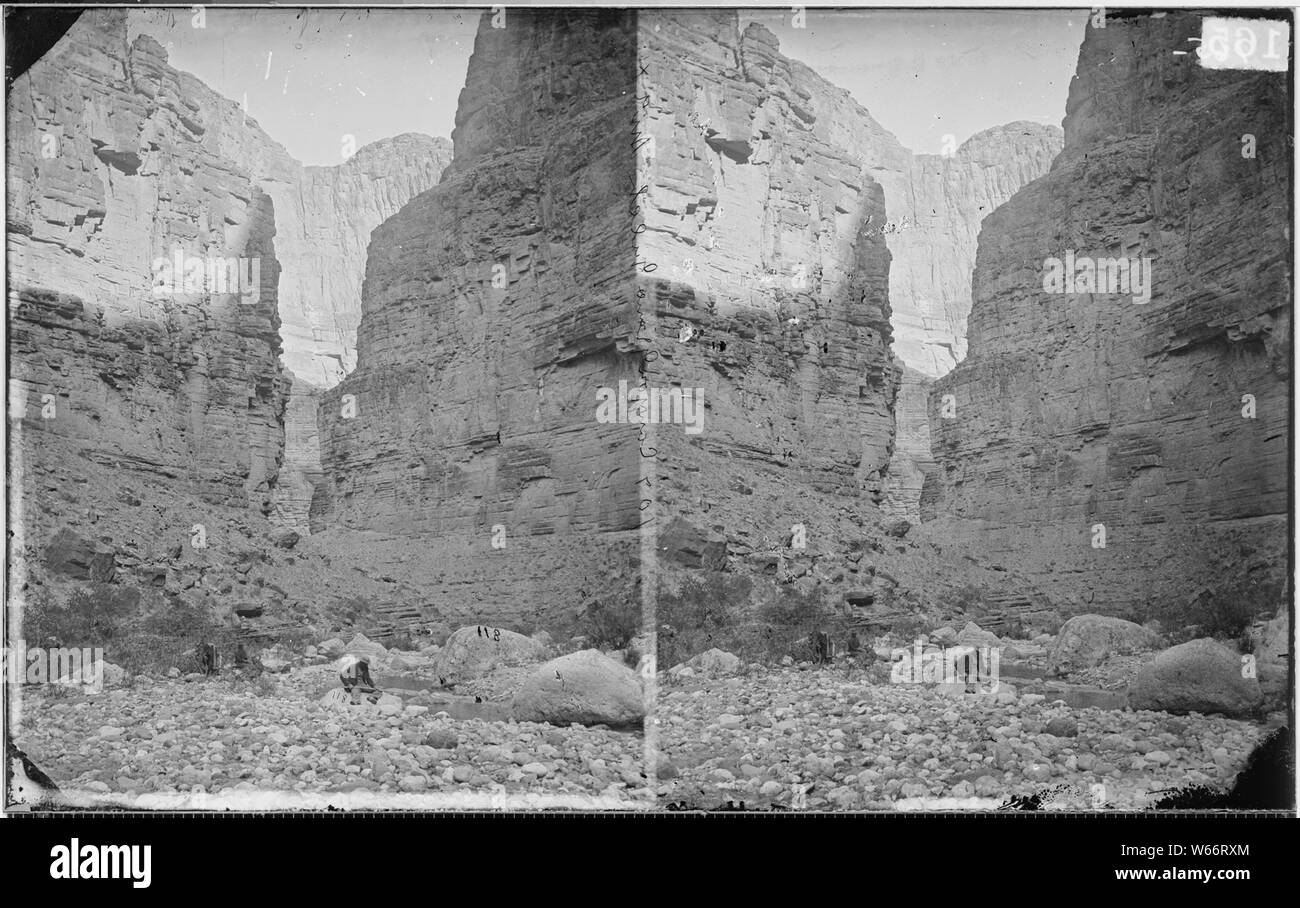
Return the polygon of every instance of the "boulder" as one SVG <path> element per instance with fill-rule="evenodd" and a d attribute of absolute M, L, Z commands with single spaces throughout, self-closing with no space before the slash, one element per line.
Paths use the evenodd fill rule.
<path fill-rule="evenodd" d="M 1098 615 L 1080 615 L 1068 620 L 1057 636 L 1050 658 L 1050 667 L 1058 675 L 1096 666 L 1112 655 L 1130 655 L 1155 649 L 1159 646 L 1159 639 L 1154 632 L 1135 623 L 1117 618 Z"/>
<path fill-rule="evenodd" d="M 264 653 L 259 656 L 259 660 L 263 668 L 267 671 L 273 673 L 282 673 L 288 670 L 292 664 L 290 660 L 276 655 Z"/>
<path fill-rule="evenodd" d="M 285 528 L 271 534 L 271 540 L 274 545 L 285 550 L 290 550 L 294 548 L 300 540 L 300 534 L 294 530 Z"/>
<path fill-rule="evenodd" d="M 116 566 L 116 556 L 114 551 L 65 528 L 57 533 L 45 549 L 45 566 L 52 573 L 73 579 L 97 582 L 107 582 L 113 579 Z"/>
<path fill-rule="evenodd" d="M 675 517 L 658 535 L 659 551 L 668 559 L 687 567 L 711 570 L 723 570 L 727 563 L 727 540 L 719 534 L 703 531 L 680 517 Z"/>
<path fill-rule="evenodd" d="M 435 726 L 428 733 L 423 742 L 425 746 L 437 749 L 456 749 L 459 745 L 459 737 L 457 733 L 445 726 Z"/>
<path fill-rule="evenodd" d="M 381 644 L 371 640 L 363 634 L 357 633 L 345 647 L 345 653 L 366 659 L 373 666 L 386 666 L 391 656 L 387 649 Z"/>
<path fill-rule="evenodd" d="M 955 643 L 958 639 L 958 634 L 951 626 L 944 626 L 935 630 L 930 636 L 933 640 L 943 646 L 947 646 Z"/>
<path fill-rule="evenodd" d="M 332 688 L 323 695 L 318 702 L 322 706 L 328 708 L 335 709 L 348 708 L 351 704 L 351 698 L 349 694 L 341 688 Z"/>
<path fill-rule="evenodd" d="M 432 669 L 445 685 L 452 685 L 480 677 L 499 667 L 526 665 L 542 661 L 545 657 L 545 647 L 538 641 L 518 633 L 500 628 L 479 625 L 462 628 L 451 635 L 442 649 L 433 660 Z"/>
<path fill-rule="evenodd" d="M 331 638 L 318 645 L 317 649 L 319 654 L 330 658 L 335 658 L 342 655 L 347 645 L 339 638 Z"/>
<path fill-rule="evenodd" d="M 1050 719 L 1046 727 L 1046 734 L 1058 737 L 1077 737 L 1079 733 L 1079 726 L 1077 720 L 1071 717 L 1061 716 Z"/>
<path fill-rule="evenodd" d="M 545 722 L 560 726 L 576 723 L 587 725 L 604 724 L 613 727 L 638 726 L 644 721 L 645 707 L 641 684 L 636 672 L 591 648 L 543 663 L 522 685 L 511 704 L 515 721 Z"/>
<path fill-rule="evenodd" d="M 956 643 L 962 646 L 969 646 L 978 648 L 987 646 L 992 647 L 997 647 L 1002 645 L 999 637 L 995 633 L 981 629 L 974 621 L 967 623 L 961 632 L 956 635 Z"/>
<path fill-rule="evenodd" d="M 697 655 L 684 664 L 695 669 L 706 677 L 723 677 L 733 675 L 741 670 L 741 660 L 736 655 L 714 648 Z"/>
<path fill-rule="evenodd" d="M 1202 638 L 1167 649 L 1141 669 L 1129 688 L 1128 703 L 1131 709 L 1161 710 L 1172 713 L 1218 713 L 1234 717 L 1249 716 L 1263 704 L 1263 695 L 1257 678 L 1244 678 L 1242 656 L 1210 638 Z"/>
<path fill-rule="evenodd" d="M 887 519 L 883 525 L 883 529 L 886 535 L 896 538 L 901 538 L 905 537 L 912 527 L 911 522 L 901 516 Z"/>

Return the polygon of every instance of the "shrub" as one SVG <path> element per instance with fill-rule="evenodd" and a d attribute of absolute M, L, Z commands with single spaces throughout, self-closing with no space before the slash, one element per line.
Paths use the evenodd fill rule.
<path fill-rule="evenodd" d="M 627 648 L 634 637 L 642 632 L 642 615 L 639 580 L 620 591 L 608 593 L 589 602 L 579 617 L 577 636 L 586 637 L 589 646 L 603 650 L 618 650 Z"/>
<path fill-rule="evenodd" d="M 658 625 L 658 665 L 669 668 L 715 646 L 749 661 L 775 661 L 788 654 L 803 661 L 813 657 L 810 635 L 827 631 L 843 651 L 850 622 L 826 603 L 820 590 L 800 585 L 771 584 L 760 580 L 758 586 L 747 576 L 716 572 L 686 575 L 678 591 L 659 595 L 656 618 Z"/>
<path fill-rule="evenodd" d="M 719 572 L 685 574 L 677 591 L 671 592 L 661 589 L 656 605 L 657 641 L 657 660 L 659 666 L 668 668 L 714 646 L 722 646 L 737 630 L 736 623 L 745 620 L 754 585 L 749 578 Z"/>
<path fill-rule="evenodd" d="M 1242 576 L 1213 589 L 1204 589 L 1196 596 L 1186 614 L 1186 623 L 1199 625 L 1202 635 L 1228 640 L 1239 640 L 1257 617 L 1274 614 L 1282 595 L 1282 584 L 1277 581 L 1256 581 Z"/>
<path fill-rule="evenodd" d="M 108 652 L 110 660 L 133 672 L 149 671 L 160 672 L 175 666 L 183 672 L 201 671 L 197 648 L 202 643 L 214 644 L 227 663 L 231 662 L 235 641 L 232 629 L 215 621 L 206 607 L 179 599 L 170 599 L 156 603 L 140 617 L 129 641 L 123 641 Z"/>
<path fill-rule="evenodd" d="M 24 635 L 30 645 L 92 647 L 105 645 L 123 636 L 131 619 L 139 606 L 141 595 L 136 587 L 121 587 L 105 583 L 95 583 L 89 586 L 73 590 L 63 606 L 54 603 L 48 594 L 31 596 L 25 606 L 23 615 Z"/>
<path fill-rule="evenodd" d="M 976 584 L 966 584 L 956 589 L 952 596 L 952 607 L 955 612 L 978 616 L 984 614 L 985 608 L 986 592 Z"/>
<path fill-rule="evenodd" d="M 386 649 L 411 652 L 418 648 L 409 632 L 404 630 L 393 633 L 386 644 Z"/>

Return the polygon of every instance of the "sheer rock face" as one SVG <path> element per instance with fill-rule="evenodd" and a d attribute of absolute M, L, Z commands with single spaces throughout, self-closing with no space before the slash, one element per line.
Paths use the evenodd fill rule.
<path fill-rule="evenodd" d="M 647 326 L 663 359 L 647 371 L 651 386 L 677 384 L 704 396 L 703 432 L 690 436 L 683 427 L 659 428 L 658 438 L 669 459 L 694 459 L 698 451 L 710 466 L 690 484 L 704 494 L 750 469 L 776 470 L 807 487 L 869 501 L 878 493 L 893 441 L 893 402 L 899 374 L 890 350 L 889 252 L 883 234 L 887 194 L 872 169 L 901 176 L 908 162 L 905 150 L 844 92 L 780 53 L 774 35 L 756 23 L 740 31 L 734 11 L 655 11 L 640 17 L 641 132 L 654 141 L 639 149 L 639 185 L 646 185 L 645 224 L 637 249 L 648 299 Z"/>
<path fill-rule="evenodd" d="M 278 345 L 291 383 L 287 448 L 268 438 L 254 471 L 271 496 L 271 519 L 304 532 L 309 529 L 308 511 L 320 469 L 314 426 L 300 417 L 313 409 L 316 389 L 332 386 L 353 363 L 365 252 L 371 230 L 416 194 L 435 185 L 450 157 L 450 142 L 410 133 L 367 146 L 336 167 L 302 167 L 235 103 L 216 94 L 198 79 L 168 66 L 165 51 L 148 35 L 127 39 L 134 29 L 128 14 L 84 15 L 55 52 L 73 76 L 67 84 L 58 79 L 51 54 L 28 75 L 35 94 L 10 106 L 21 160 L 10 191 L 15 225 L 33 222 L 34 237 L 15 242 L 15 276 L 30 275 L 40 286 L 81 296 L 89 286 L 112 298 L 107 313 L 133 311 L 140 287 L 149 296 L 154 258 L 172 256 L 178 246 L 187 255 L 240 256 L 249 226 L 229 221 L 224 210 L 201 203 L 202 196 L 233 176 L 247 184 L 234 194 L 245 208 L 254 197 L 273 227 L 276 268 L 261 269 L 261 304 L 276 302 Z M 174 296 L 143 301 L 146 310 L 182 306 Z M 225 439 L 218 445 L 201 444 L 205 457 L 226 458 Z M 221 434 L 229 425 L 217 421 L 206 427 Z M 52 135 L 54 158 L 40 143 Z M 179 164 L 164 160 L 179 150 L 184 160 Z M 82 85 L 89 103 L 81 107 Z"/>
<path fill-rule="evenodd" d="M 303 168 L 239 109 L 194 77 L 171 68 L 159 43 L 136 32 L 131 12 L 87 11 L 55 47 L 16 82 L 8 107 L 8 243 L 12 475 L 18 548 L 35 553 L 65 525 L 117 549 L 117 566 L 183 599 L 229 606 L 242 597 L 265 602 L 276 621 L 288 587 L 311 586 L 319 602 L 317 567 L 263 586 L 258 570 L 235 571 L 235 563 L 264 543 L 270 520 L 304 529 L 320 466 L 314 454 L 317 389 L 284 368 L 344 359 L 360 309 L 360 267 L 371 228 L 413 194 L 435 183 L 450 152 L 447 141 L 406 135 L 365 147 L 339 167 Z M 233 259 L 236 292 L 215 292 L 172 286 L 153 292 L 158 262 L 172 262 L 178 248 L 184 256 Z M 377 585 L 336 579 L 323 594 Z M 314 342 L 309 326 L 329 328 Z"/>
<path fill-rule="evenodd" d="M 951 155 L 915 155 L 900 211 L 886 238 L 891 253 L 890 292 L 895 353 L 905 366 L 896 406 L 897 439 L 885 490 L 885 510 L 919 522 L 922 484 L 933 463 L 926 401 L 933 380 L 949 372 L 966 353 L 966 324 L 971 305 L 971 281 L 980 226 L 984 218 L 1031 181 L 1047 173 L 1062 144 L 1062 132 L 1056 127 L 1020 121 L 986 130 L 972 137 Z M 901 207 L 886 195 L 891 214 Z"/>
<path fill-rule="evenodd" d="M 278 221 L 277 244 L 285 267 L 281 275 L 280 310 L 284 348 L 283 361 L 293 381 L 286 419 L 285 461 L 275 496 L 276 521 L 305 532 L 311 529 L 309 510 L 322 474 L 315 418 L 320 389 L 333 387 L 355 365 L 356 331 L 361 313 L 361 294 L 366 252 L 372 230 L 412 198 L 436 184 L 451 157 L 450 141 L 416 134 L 405 134 L 367 145 L 336 167 L 294 167 L 292 181 L 267 180 L 267 191 L 277 203 Z"/>
<path fill-rule="evenodd" d="M 951 156 L 924 154 L 913 157 L 908 190 L 901 209 L 902 222 L 886 237 L 891 251 L 890 292 L 893 308 L 894 350 L 907 366 L 934 379 L 949 372 L 966 354 L 966 323 L 971 303 L 971 282 L 980 227 L 983 219 L 1025 185 L 1047 173 L 1063 142 L 1060 128 L 1020 121 L 982 131 L 961 145 Z M 892 216 L 896 207 L 889 198 Z"/>
<path fill-rule="evenodd" d="M 1108 17 L 1106 29 L 1088 30 L 1067 110 L 1064 150 L 1047 176 L 1028 185 L 986 220 L 979 241 L 967 359 L 935 385 L 929 403 L 937 470 L 924 493 L 922 509 L 950 534 L 1006 554 L 1079 610 L 1143 615 L 1162 608 L 1184 609 L 1195 591 L 1235 587 L 1241 595 L 1268 595 L 1285 571 L 1290 333 L 1287 105 L 1284 74 L 1202 70 L 1195 55 L 1199 16 Z M 1133 293 L 1045 293 L 1047 258 L 1076 256 L 1151 258 L 1151 301 L 1135 304 Z M 953 396 L 954 419 L 939 418 L 944 394 Z M 1242 156 L 1246 133 L 1255 138 L 1255 157 Z M 1254 396 L 1255 418 L 1243 418 L 1246 394 Z M 1098 523 L 1105 527 L 1105 548 L 1095 547 Z"/>
<path fill-rule="evenodd" d="M 319 419 L 326 488 L 319 517 L 324 524 L 418 537 L 441 582 L 429 606 L 443 614 L 537 621 L 579 608 L 583 589 L 636 580 L 637 565 L 629 561 L 638 519 L 635 431 L 596 422 L 597 390 L 631 374 L 636 321 L 631 290 L 634 247 L 628 212 L 634 175 L 631 140 L 634 116 L 635 14 L 623 12 L 512 12 L 507 29 L 492 29 L 484 16 L 458 107 L 454 159 L 438 186 L 416 197 L 374 231 L 366 264 L 356 370 L 322 397 Z"/>
<path fill-rule="evenodd" d="M 140 551 L 188 542 L 193 524 L 239 523 L 268 512 L 283 448 L 282 414 L 287 390 L 280 368 L 276 207 L 248 170 L 226 155 L 231 119 L 214 110 L 197 81 L 169 68 L 158 42 L 144 36 L 127 43 L 124 11 L 89 11 L 48 54 L 15 82 L 8 105 L 8 260 L 14 488 L 22 493 L 18 521 L 30 549 L 67 521 Z M 178 250 L 184 255 L 223 260 L 225 286 L 164 286 L 156 293 L 154 280 Z"/>

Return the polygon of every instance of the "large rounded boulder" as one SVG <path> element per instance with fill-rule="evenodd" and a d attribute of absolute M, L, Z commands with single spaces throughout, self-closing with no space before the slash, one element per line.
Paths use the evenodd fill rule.
<path fill-rule="evenodd" d="M 434 658 L 432 668 L 444 685 L 453 685 L 481 677 L 500 667 L 529 665 L 541 661 L 545 656 L 545 646 L 540 642 L 524 635 L 501 628 L 480 625 L 461 628 L 452 634 Z"/>
<path fill-rule="evenodd" d="M 638 726 L 644 721 L 645 707 L 640 679 L 633 670 L 593 649 L 568 654 L 544 663 L 521 686 L 512 703 L 512 712 L 516 721 L 546 722 L 555 725 L 581 724 L 588 725 L 604 724 L 613 727 Z"/>
<path fill-rule="evenodd" d="M 1235 717 L 1246 716 L 1256 711 L 1264 700 L 1257 678 L 1245 676 L 1253 673 L 1244 671 L 1242 656 L 1210 638 L 1202 638 L 1167 649 L 1141 670 L 1129 687 L 1128 702 L 1131 709 L 1159 710 L 1172 713 L 1217 713 Z"/>
<path fill-rule="evenodd" d="M 708 677 L 728 677 L 736 674 L 741 670 L 742 664 L 740 659 L 735 655 L 717 648 L 713 648 L 697 655 L 685 663 L 689 667 Z"/>
<path fill-rule="evenodd" d="M 371 640 L 363 634 L 358 633 L 346 644 L 345 653 L 364 659 L 373 667 L 386 667 L 391 657 L 388 651 L 382 644 Z"/>
<path fill-rule="evenodd" d="M 1051 668 L 1059 675 L 1097 666 L 1112 655 L 1131 655 L 1156 649 L 1160 640 L 1154 632 L 1136 623 L 1117 618 L 1098 615 L 1081 615 L 1068 620 L 1058 633 L 1051 657 Z"/>

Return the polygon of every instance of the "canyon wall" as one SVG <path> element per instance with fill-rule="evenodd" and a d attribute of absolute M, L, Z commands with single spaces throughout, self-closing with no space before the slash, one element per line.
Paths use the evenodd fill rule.
<path fill-rule="evenodd" d="M 646 315 L 664 366 L 649 369 L 650 378 L 702 390 L 705 418 L 702 434 L 661 433 L 668 448 L 693 447 L 733 474 L 772 469 L 807 486 L 866 500 L 878 493 L 893 441 L 893 400 L 899 376 L 890 350 L 889 254 L 882 231 L 871 229 L 886 222 L 886 194 L 867 162 L 901 175 L 907 159 L 900 146 L 843 91 L 835 89 L 806 67 L 781 56 L 774 35 L 756 23 L 741 31 L 734 12 L 645 13 L 641 33 L 642 90 L 651 96 L 641 111 L 641 131 L 654 141 L 643 148 L 640 184 L 648 185 L 644 233 L 639 236 L 637 255 L 657 268 L 641 278 L 651 296 Z"/>
<path fill-rule="evenodd" d="M 8 251 L 13 521 L 20 529 L 19 561 L 36 561 L 62 525 L 121 546 L 117 564 L 130 568 L 191 542 L 195 525 L 227 553 L 270 509 L 283 446 L 282 416 L 288 389 L 281 373 L 275 204 L 248 171 L 223 154 L 229 122 L 199 100 L 192 80 L 167 67 L 161 46 L 146 36 L 127 43 L 124 11 L 88 11 L 44 58 L 15 81 L 8 104 Z M 177 248 L 185 255 L 220 257 L 233 264 L 232 285 L 185 288 L 168 281 L 158 262 L 171 262 Z"/>
<path fill-rule="evenodd" d="M 321 390 L 333 386 L 355 366 L 356 332 L 361 310 L 361 288 L 371 231 L 419 193 L 436 185 L 451 157 L 450 141 L 416 134 L 404 134 L 367 145 L 339 165 L 302 167 L 296 164 L 289 170 L 289 180 L 267 179 L 263 183 L 280 211 L 277 237 L 284 268 L 279 289 L 283 361 L 292 382 L 286 418 L 286 451 L 275 497 L 275 520 L 306 534 L 311 528 L 310 507 L 322 477 L 315 415 Z"/>
<path fill-rule="evenodd" d="M 971 286 L 978 234 L 983 219 L 1022 187 L 1046 173 L 1062 146 L 1062 131 L 1057 127 L 1019 121 L 978 132 L 949 155 L 914 155 L 900 201 L 886 197 L 894 223 L 885 237 L 892 256 L 890 280 L 894 350 L 904 367 L 896 408 L 897 439 L 885 487 L 885 510 L 917 522 L 920 518 L 920 496 L 925 475 L 933 468 L 926 400 L 933 380 L 949 372 L 966 353 L 967 318 L 971 305 Z"/>
<path fill-rule="evenodd" d="M 370 229 L 416 193 L 435 184 L 449 156 L 449 142 L 410 134 L 368 145 L 337 167 L 303 167 L 236 105 L 168 63 L 162 47 L 125 11 L 86 11 L 48 54 L 15 82 L 8 106 L 8 233 L 12 513 L 23 576 L 40 584 L 47 561 L 57 576 L 88 580 L 87 559 L 113 565 L 96 579 L 112 579 L 117 568 L 173 596 L 211 605 L 295 605 L 294 586 L 312 588 L 297 605 L 323 598 L 317 577 L 281 577 L 275 586 L 261 554 L 275 523 L 304 530 L 319 471 L 315 419 L 319 387 L 290 369 L 328 384 L 355 347 L 362 265 Z M 229 260 L 236 272 L 228 287 L 190 287 L 168 278 L 178 250 L 181 255 Z M 353 584 L 335 580 L 333 594 L 344 595 Z"/>
<path fill-rule="evenodd" d="M 944 191 L 914 192 L 914 157 L 845 91 L 780 53 L 776 37 L 759 23 L 745 26 L 732 11 L 656 11 L 640 14 L 638 183 L 645 230 L 638 235 L 638 285 L 644 293 L 642 336 L 658 357 L 647 356 L 646 380 L 651 389 L 680 388 L 700 397 L 704 415 L 696 433 L 683 424 L 653 425 L 646 453 L 653 455 L 661 626 L 684 620 L 678 598 L 696 578 L 725 585 L 758 583 L 718 633 L 730 640 L 769 633 L 761 602 L 799 608 L 808 602 L 877 628 L 900 616 L 942 612 L 960 600 L 959 589 L 977 587 L 993 596 L 1027 595 L 1020 578 L 890 520 L 887 504 L 902 359 L 895 354 L 900 330 L 893 305 L 892 248 L 898 242 L 912 265 L 902 285 L 934 288 L 942 282 L 919 267 L 929 233 L 890 230 L 891 224 L 917 220 L 917 197 L 938 208 Z M 909 351 L 955 329 L 905 322 Z M 725 593 L 709 593 L 702 609 L 715 614 Z M 943 209 L 945 213 L 976 198 L 974 189 Z M 971 164 L 995 191 L 1000 179 Z M 931 296 L 909 289 L 909 307 Z M 912 407 L 924 423 L 924 405 L 917 399 Z"/>
<path fill-rule="evenodd" d="M 637 321 L 631 290 L 634 248 L 627 209 L 632 197 L 636 14 L 629 12 L 511 11 L 508 27 L 496 29 L 483 17 L 457 110 L 453 160 L 436 187 L 415 197 L 373 232 L 366 263 L 355 371 L 322 395 L 318 418 L 326 486 L 318 513 L 321 526 L 420 542 L 419 566 L 439 583 L 420 608 L 448 619 L 491 620 L 511 626 L 572 620 L 599 589 L 637 583 L 636 433 L 596 420 L 597 391 L 629 374 Z"/>
<path fill-rule="evenodd" d="M 1291 311 L 1288 110 L 1285 74 L 1205 69 L 1198 64 L 1199 15 L 1108 15 L 1105 29 L 1088 29 L 1069 96 L 1063 150 L 1048 175 L 1026 186 L 985 220 L 979 240 L 966 359 L 936 383 L 929 402 L 936 468 L 924 490 L 922 509 L 937 531 L 1015 560 L 1067 610 L 1181 618 L 1195 601 L 1249 602 L 1272 613 L 1286 569 Z M 1151 292 L 1090 292 L 1089 285 L 1045 285 L 1050 259 L 1150 259 Z"/>

